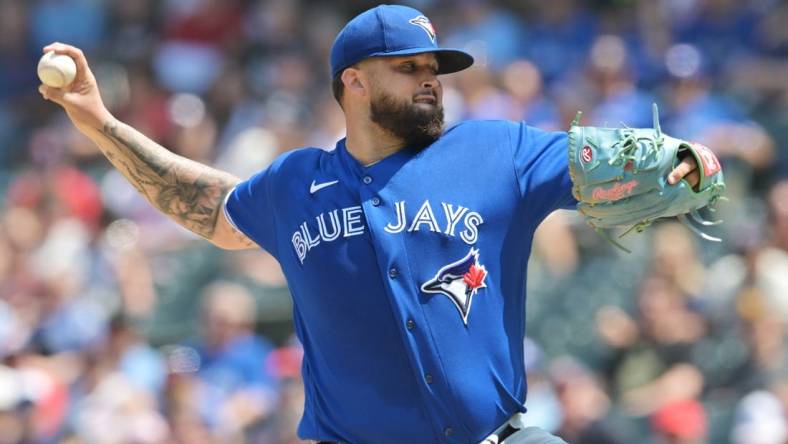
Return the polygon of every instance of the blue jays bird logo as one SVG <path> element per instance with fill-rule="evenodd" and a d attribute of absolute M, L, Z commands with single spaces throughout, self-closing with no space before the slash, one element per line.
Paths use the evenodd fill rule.
<path fill-rule="evenodd" d="M 484 265 L 479 264 L 479 250 L 472 247 L 466 256 L 459 260 L 444 266 L 438 271 L 435 277 L 421 286 L 421 290 L 426 293 L 444 294 L 450 298 L 460 312 L 463 321 L 466 325 L 473 297 L 479 289 L 486 287 L 485 280 L 487 275 L 487 271 Z"/>
<path fill-rule="evenodd" d="M 432 42 L 435 43 L 436 37 L 436 32 L 429 19 L 422 15 L 420 15 L 408 21 L 410 22 L 408 23 L 418 26 L 424 30 L 428 35 Z"/>

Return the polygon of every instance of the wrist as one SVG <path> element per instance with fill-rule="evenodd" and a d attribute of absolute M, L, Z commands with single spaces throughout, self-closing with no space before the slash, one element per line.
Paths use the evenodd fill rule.
<path fill-rule="evenodd" d="M 115 125 L 120 122 L 107 110 L 105 109 L 96 115 L 88 119 L 79 122 L 75 122 L 75 126 L 85 135 L 92 138 L 93 136 L 102 134 L 107 126 Z"/>

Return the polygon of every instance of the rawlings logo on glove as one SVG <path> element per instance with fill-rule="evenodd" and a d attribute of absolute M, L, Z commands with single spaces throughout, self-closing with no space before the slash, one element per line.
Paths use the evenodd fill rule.
<path fill-rule="evenodd" d="M 599 187 L 595 188 L 592 194 L 593 201 L 603 201 L 601 200 L 614 201 L 619 200 L 632 194 L 633 188 L 638 185 L 638 181 L 634 179 L 625 183 L 617 183 L 610 188 L 606 189 Z"/>
<path fill-rule="evenodd" d="M 719 240 L 703 233 L 686 219 L 688 214 L 696 223 L 706 226 L 720 223 L 705 221 L 698 215 L 697 210 L 716 202 L 726 190 L 719 161 L 710 149 L 698 143 L 691 143 L 662 134 L 659 124 L 657 107 L 655 103 L 654 108 L 654 128 L 641 129 L 623 128 L 604 128 L 579 126 L 580 112 L 572 124 L 569 133 L 569 167 L 573 185 L 572 193 L 579 202 L 577 208 L 589 225 L 617 246 L 628 251 L 604 233 L 601 229 L 619 227 L 628 228 L 622 236 L 632 231 L 642 231 L 658 218 L 677 217 L 706 240 Z M 694 190 L 684 179 L 672 186 L 667 181 L 667 177 L 679 162 L 679 154 L 694 156 L 698 166 L 700 181 Z"/>

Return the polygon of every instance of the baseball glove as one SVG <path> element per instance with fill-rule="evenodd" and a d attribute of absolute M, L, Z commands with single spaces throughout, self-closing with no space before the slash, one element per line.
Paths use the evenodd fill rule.
<path fill-rule="evenodd" d="M 721 223 L 703 220 L 696 210 L 715 203 L 721 196 L 725 189 L 720 163 L 711 151 L 701 144 L 688 142 L 662 134 L 659 126 L 657 105 L 653 104 L 654 128 L 635 129 L 629 128 L 606 128 L 579 126 L 580 112 L 572 123 L 569 133 L 569 165 L 574 197 L 579 201 L 577 208 L 584 216 L 587 224 L 620 248 L 629 251 L 604 233 L 602 228 L 627 227 L 621 237 L 633 231 L 641 232 L 658 218 L 677 217 L 706 240 L 719 240 L 703 233 L 686 219 L 687 214 L 699 224 L 706 226 Z M 694 156 L 697 163 L 700 181 L 694 190 L 684 179 L 672 186 L 667 181 L 668 176 L 686 154 Z"/>

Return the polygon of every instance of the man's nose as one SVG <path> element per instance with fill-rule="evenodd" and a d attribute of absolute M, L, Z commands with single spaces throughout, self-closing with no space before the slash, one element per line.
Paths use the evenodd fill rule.
<path fill-rule="evenodd" d="M 422 88 L 427 89 L 433 89 L 437 88 L 438 84 L 438 81 L 437 76 L 431 74 L 431 75 L 424 79 L 421 84 Z"/>

